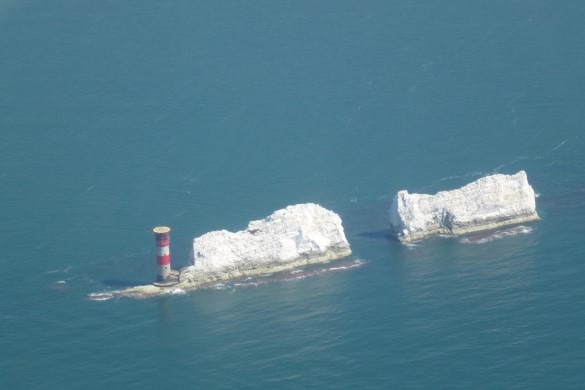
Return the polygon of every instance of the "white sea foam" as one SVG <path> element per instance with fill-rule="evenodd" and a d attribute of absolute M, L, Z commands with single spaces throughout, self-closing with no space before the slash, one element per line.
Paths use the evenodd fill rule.
<path fill-rule="evenodd" d="M 469 177 L 482 176 L 483 174 L 482 172 L 478 171 L 474 171 L 461 175 L 457 175 L 442 177 L 441 176 L 440 181 L 444 181 L 458 179 L 464 179 Z"/>
<path fill-rule="evenodd" d="M 280 282 L 289 282 L 301 280 L 309 277 L 319 275 L 327 272 L 348 270 L 366 265 L 367 261 L 360 259 L 352 259 L 354 260 L 336 262 L 331 265 L 319 268 L 303 269 L 298 269 L 280 273 L 259 276 L 249 277 L 237 280 L 218 282 L 195 288 L 193 290 L 200 289 L 229 290 L 235 291 L 238 288 L 249 287 L 253 287 Z M 103 301 L 111 299 L 117 296 L 116 293 L 106 292 L 88 294 L 88 299 L 94 301 Z M 176 288 L 165 289 L 162 293 L 166 295 L 183 295 L 187 293 L 186 289 Z"/>
<path fill-rule="evenodd" d="M 365 260 L 359 259 L 343 262 L 322 268 L 311 269 L 307 270 L 301 269 L 294 270 L 277 274 L 266 275 L 255 277 L 250 277 L 236 281 L 219 282 L 210 285 L 204 288 L 220 290 L 250 287 L 255 287 L 268 284 L 280 282 L 291 282 L 301 280 L 328 272 L 333 271 L 338 271 L 347 270 L 363 266 L 368 263 Z"/>
<path fill-rule="evenodd" d="M 514 159 L 508 162 L 502 164 L 496 167 L 493 171 L 494 174 L 499 173 L 500 170 L 507 166 L 512 165 L 520 161 L 522 161 L 530 158 L 526 156 L 519 156 Z"/>
<path fill-rule="evenodd" d="M 70 264 L 69 266 L 63 269 L 58 269 L 47 271 L 48 274 L 61 273 L 66 273 L 70 271 L 73 268 Z"/>
<path fill-rule="evenodd" d="M 186 291 L 183 289 L 178 288 L 175 288 L 171 289 L 165 290 L 165 294 L 170 295 L 182 295 L 186 294 Z"/>
<path fill-rule="evenodd" d="M 306 274 L 302 274 L 297 276 L 286 278 L 281 279 L 280 281 L 287 282 L 302 280 L 310 276 L 314 276 L 312 275 Z"/>
<path fill-rule="evenodd" d="M 88 294 L 88 299 L 94 301 L 104 301 L 109 300 L 115 297 L 115 295 L 111 293 L 105 292 L 101 293 L 92 293 Z"/>
<path fill-rule="evenodd" d="M 504 238 L 521 234 L 530 234 L 533 229 L 529 227 L 525 226 L 518 226 L 513 228 L 491 232 L 486 234 L 468 237 L 465 237 L 459 240 L 460 243 L 469 244 L 482 244 L 496 240 Z"/>
<path fill-rule="evenodd" d="M 357 259 L 351 262 L 351 263 L 340 266 L 333 266 L 325 270 L 326 273 L 326 271 L 345 270 L 350 269 L 362 266 L 363 265 L 367 263 L 363 260 Z"/>
<path fill-rule="evenodd" d="M 482 172 L 478 171 L 474 171 L 459 175 L 455 175 L 442 177 L 438 180 L 435 181 L 428 185 L 421 188 L 421 191 L 428 190 L 426 189 L 433 188 L 438 184 L 445 181 L 464 179 L 471 177 L 481 176 L 486 175 Z"/>
<path fill-rule="evenodd" d="M 560 148 L 566 144 L 568 140 L 566 139 L 564 140 L 559 144 L 550 151 L 555 151 Z"/>

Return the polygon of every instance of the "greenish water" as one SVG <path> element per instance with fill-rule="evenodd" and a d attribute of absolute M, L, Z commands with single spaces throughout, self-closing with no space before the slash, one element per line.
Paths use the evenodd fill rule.
<path fill-rule="evenodd" d="M 584 383 L 584 257 L 585 142 L 583 138 L 585 74 L 583 6 L 576 3 L 477 1 L 248 2 L 0 0 L 0 214 L 4 220 L 0 312 L 0 386 L 7 389 L 56 388 L 314 388 L 578 388 Z M 88 302 L 86 294 L 152 280 L 155 274 L 152 226 L 171 225 L 173 265 L 186 265 L 192 238 L 214 229 L 237 230 L 281 207 L 302 202 L 316 202 L 341 214 L 356 259 L 368 261 L 364 267 L 253 287 L 201 291 L 162 299 Z M 399 189 L 428 193 L 454 188 L 493 172 L 512 173 L 524 168 L 536 192 L 540 222 L 530 225 L 532 232 L 477 245 L 442 239 L 430 239 L 413 248 L 387 239 L 387 208 Z"/>

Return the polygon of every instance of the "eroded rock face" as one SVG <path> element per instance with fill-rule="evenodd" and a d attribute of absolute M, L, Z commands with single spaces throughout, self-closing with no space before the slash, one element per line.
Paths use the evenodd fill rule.
<path fill-rule="evenodd" d="M 523 170 L 514 175 L 508 175 L 498 174 L 484 177 L 456 190 L 439 192 L 435 195 L 419 194 L 410 194 L 405 190 L 398 192 L 393 201 L 390 210 L 390 217 L 391 229 L 396 238 L 405 243 L 419 240 L 434 235 L 458 235 L 497 228 L 503 226 L 539 220 L 535 207 L 535 194 L 532 188 L 528 183 L 527 176 Z"/>
<path fill-rule="evenodd" d="M 216 231 L 205 234 L 195 239 L 193 245 L 193 250 L 190 261 L 191 265 L 181 271 L 180 282 L 199 284 L 219 280 L 226 280 L 244 276 L 258 275 L 290 269 L 309 264 L 325 262 L 351 255 L 350 246 L 345 236 L 340 217 L 335 213 L 315 204 L 299 204 L 279 210 L 263 220 L 251 221 L 246 230 L 236 232 Z"/>

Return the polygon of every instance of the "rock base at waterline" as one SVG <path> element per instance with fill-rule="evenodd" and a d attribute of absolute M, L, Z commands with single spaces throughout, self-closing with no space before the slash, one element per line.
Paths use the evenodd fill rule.
<path fill-rule="evenodd" d="M 247 229 L 239 232 L 215 231 L 194 239 L 193 248 L 190 260 L 191 265 L 180 270 L 177 276 L 177 283 L 167 286 L 163 284 L 153 284 L 105 293 L 101 296 L 93 294 L 89 298 L 95 300 L 107 299 L 106 295 L 134 297 L 145 297 L 183 293 L 184 291 L 208 286 L 219 281 L 227 281 L 245 277 L 255 276 L 285 271 L 314 264 L 325 263 L 351 255 L 351 249 L 345 236 L 340 216 L 316 204 L 299 204 L 279 210 L 264 219 L 250 222 Z"/>

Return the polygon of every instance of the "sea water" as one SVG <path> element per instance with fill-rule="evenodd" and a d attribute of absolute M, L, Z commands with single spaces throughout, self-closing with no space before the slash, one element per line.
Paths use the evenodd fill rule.
<path fill-rule="evenodd" d="M 578 2 L 520 1 L 245 1 L 139 1 L 5 0 L 0 2 L 0 214 L 3 220 L 0 316 L 0 386 L 7 389 L 72 389 L 135 388 L 268 389 L 493 388 L 579 388 L 585 384 L 584 240 L 585 156 L 584 134 L 585 100 L 584 5 Z M 360 267 L 335 267 L 335 263 L 303 277 L 276 278 L 143 300 L 117 298 L 95 303 L 86 295 L 149 282 L 155 277 L 154 225 L 172 226 L 172 265 L 186 265 L 193 238 L 213 229 L 238 230 L 288 204 L 316 202 L 340 214 L 354 253 L 348 261 L 364 262 Z M 486 240 L 434 238 L 407 247 L 389 238 L 388 207 L 397 190 L 428 193 L 455 188 L 491 173 L 514 173 L 524 168 L 538 196 L 537 209 L 542 219 L 517 232 Z"/>

